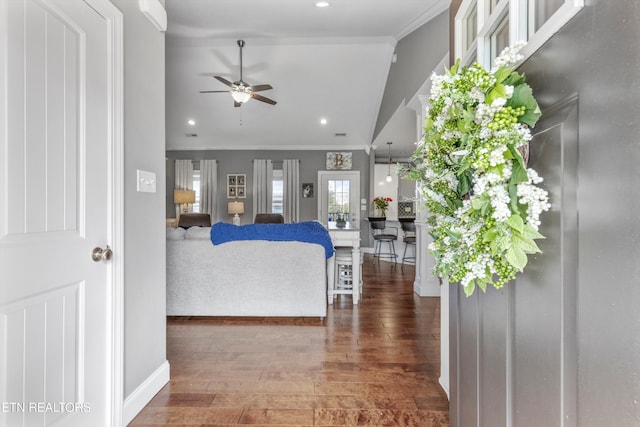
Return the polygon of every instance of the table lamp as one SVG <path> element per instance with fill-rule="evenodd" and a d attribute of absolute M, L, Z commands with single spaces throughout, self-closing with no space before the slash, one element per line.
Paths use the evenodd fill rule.
<path fill-rule="evenodd" d="M 178 204 L 182 204 L 183 213 L 188 213 L 188 204 L 192 204 L 195 203 L 195 191 L 191 190 L 181 189 L 174 189 L 174 203 Z"/>
<path fill-rule="evenodd" d="M 228 214 L 230 215 L 234 215 L 233 220 L 233 224 L 236 225 L 240 225 L 240 219 L 239 215 L 244 213 L 244 202 L 240 202 L 236 200 L 232 202 L 228 202 Z"/>

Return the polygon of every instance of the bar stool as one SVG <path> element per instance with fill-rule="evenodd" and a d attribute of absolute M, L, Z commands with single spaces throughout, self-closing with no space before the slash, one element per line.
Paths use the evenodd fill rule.
<path fill-rule="evenodd" d="M 358 291 L 361 296 L 362 292 L 362 268 L 363 254 L 361 253 L 359 266 L 360 270 L 360 283 L 356 285 L 355 290 L 354 291 L 353 276 L 353 266 L 352 251 L 351 247 L 347 248 L 335 247 L 335 276 L 334 280 L 335 286 L 333 290 L 333 296 L 340 294 L 354 295 L 353 294 Z"/>
<path fill-rule="evenodd" d="M 386 227 L 386 218 L 374 218 L 370 217 L 369 222 L 373 239 L 375 243 L 374 250 L 374 256 L 379 259 L 384 258 L 393 259 L 394 263 L 397 262 L 397 256 L 394 244 L 398 237 L 398 231 L 396 227 Z M 388 245 L 388 252 L 382 252 L 382 244 L 385 243 Z"/>
<path fill-rule="evenodd" d="M 403 237 L 403 241 L 405 244 L 402 260 L 403 264 L 405 262 L 415 264 L 416 258 L 416 227 L 413 219 L 409 220 L 404 219 L 400 219 L 401 228 L 402 228 L 404 236 Z M 407 257 L 406 255 L 408 246 L 413 246 L 413 256 Z"/>

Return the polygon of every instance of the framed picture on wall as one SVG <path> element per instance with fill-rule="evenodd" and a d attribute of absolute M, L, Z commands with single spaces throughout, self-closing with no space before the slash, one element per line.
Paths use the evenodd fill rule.
<path fill-rule="evenodd" d="M 314 196 L 314 184 L 312 183 L 303 183 L 302 186 L 302 194 L 303 198 L 313 198 Z"/>
<path fill-rule="evenodd" d="M 227 198 L 246 198 L 246 174 L 227 174 Z"/>
<path fill-rule="evenodd" d="M 352 170 L 352 152 L 327 152 L 326 159 L 326 170 Z"/>

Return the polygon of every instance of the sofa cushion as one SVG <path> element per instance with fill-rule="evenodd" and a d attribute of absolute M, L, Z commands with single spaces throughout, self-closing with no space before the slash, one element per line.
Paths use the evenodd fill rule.
<path fill-rule="evenodd" d="M 181 228 L 176 228 L 168 227 L 166 232 L 167 240 L 183 240 L 185 237 L 185 229 Z"/>
<path fill-rule="evenodd" d="M 210 231 L 211 233 L 211 227 L 206 227 L 192 226 L 185 231 L 185 238 L 189 240 L 211 240 Z"/>

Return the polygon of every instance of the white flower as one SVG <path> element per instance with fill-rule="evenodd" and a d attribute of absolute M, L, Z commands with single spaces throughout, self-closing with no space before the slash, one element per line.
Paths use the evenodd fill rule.
<path fill-rule="evenodd" d="M 508 148 L 504 145 L 500 145 L 491 152 L 489 157 L 489 161 L 491 166 L 496 166 L 505 162 L 504 153 L 507 149 Z"/>
<path fill-rule="evenodd" d="M 511 215 L 511 211 L 509 207 L 510 198 L 505 186 L 495 186 L 490 188 L 487 192 L 490 197 L 490 202 L 493 209 L 492 217 L 499 222 L 506 222 Z"/>
<path fill-rule="evenodd" d="M 494 109 L 494 112 L 498 110 L 499 108 L 503 107 L 506 103 L 506 99 L 501 97 L 500 98 L 496 98 L 491 104 L 492 109 Z"/>
<path fill-rule="evenodd" d="M 548 193 L 543 189 L 531 184 L 534 178 L 539 182 L 541 179 L 535 172 L 531 173 L 532 169 L 528 169 L 529 182 L 521 183 L 517 185 L 517 194 L 519 203 L 527 206 L 527 218 L 526 223 L 530 225 L 537 230 L 541 223 L 539 219 L 540 216 L 543 211 L 548 211 L 551 206 L 548 201 Z"/>
<path fill-rule="evenodd" d="M 469 96 L 473 99 L 481 103 L 484 103 L 485 99 L 485 95 L 483 91 L 479 88 L 475 87 L 469 92 Z"/>
<path fill-rule="evenodd" d="M 501 53 L 498 58 L 496 58 L 494 67 L 490 70 L 492 74 L 500 68 L 504 66 L 508 66 L 514 64 L 524 58 L 523 56 L 518 53 L 527 43 L 523 41 L 519 41 L 512 46 L 505 48 Z"/>
<path fill-rule="evenodd" d="M 514 86 L 510 85 L 504 85 L 506 96 L 507 99 L 511 98 L 513 96 Z"/>

